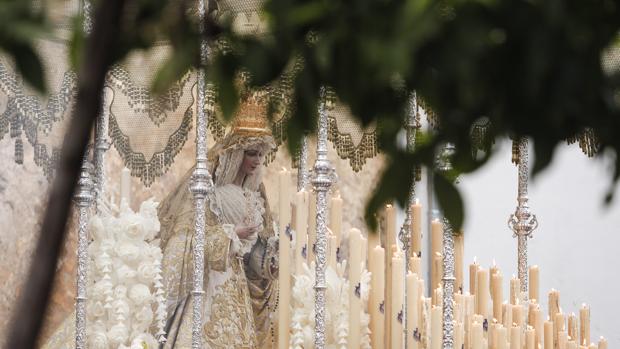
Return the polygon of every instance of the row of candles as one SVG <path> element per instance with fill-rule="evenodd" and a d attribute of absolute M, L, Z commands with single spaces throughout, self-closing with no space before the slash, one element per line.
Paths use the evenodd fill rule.
<path fill-rule="evenodd" d="M 360 348 L 360 309 L 366 309 L 370 316 L 371 348 L 403 348 L 412 349 L 442 349 L 443 326 L 442 321 L 442 245 L 443 225 L 438 219 L 431 222 L 431 295 L 426 297 L 425 281 L 421 276 L 421 246 L 422 238 L 421 223 L 422 205 L 417 201 L 410 207 L 412 216 L 411 237 L 405 252 L 397 242 L 396 208 L 388 204 L 383 213 L 382 233 L 369 234 L 366 239 L 358 229 L 348 231 L 348 254 L 344 259 L 348 259 L 350 286 L 359 284 L 362 261 L 366 262 L 371 278 L 368 304 L 362 304 L 360 298 L 354 294 L 354 287 L 350 287 L 348 348 Z M 590 342 L 590 309 L 584 304 L 579 311 L 579 318 L 574 314 L 567 315 L 560 309 L 559 291 L 553 290 L 549 293 L 548 316 L 544 321 L 539 300 L 540 271 L 537 265 L 529 268 L 528 295 L 520 294 L 519 279 L 513 276 L 509 282 L 510 296 L 508 301 L 503 300 L 503 275 L 495 264 L 488 269 L 483 268 L 475 261 L 469 267 L 469 293 L 464 290 L 463 257 L 464 247 L 462 234 L 455 235 L 455 261 L 454 348 L 475 349 L 607 349 L 607 341 L 601 337 L 598 345 Z M 290 304 L 293 276 L 301 271 L 303 263 L 315 260 L 312 247 L 316 239 L 316 202 L 312 194 L 304 190 L 294 193 L 291 184 L 291 172 L 282 169 L 278 177 L 280 244 L 279 305 Z M 337 192 L 330 200 L 328 240 L 328 265 L 336 267 L 338 247 L 342 241 L 342 199 Z M 291 307 L 280 306 L 278 310 L 278 348 L 289 348 Z M 292 238 L 285 228 L 290 225 L 295 233 L 295 244 L 291 246 Z"/>

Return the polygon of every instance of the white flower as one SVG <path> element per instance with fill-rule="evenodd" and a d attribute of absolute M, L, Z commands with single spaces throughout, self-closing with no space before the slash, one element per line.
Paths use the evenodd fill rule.
<path fill-rule="evenodd" d="M 93 349 L 109 349 L 108 338 L 106 334 L 105 331 L 94 331 L 88 333 L 88 348 Z"/>
<path fill-rule="evenodd" d="M 135 315 L 135 319 L 137 320 L 139 326 L 145 328 L 149 328 L 153 320 L 154 315 L 152 310 L 150 306 L 146 305 L 141 308 Z"/>
<path fill-rule="evenodd" d="M 126 298 L 127 296 L 127 287 L 123 285 L 117 285 L 114 289 L 114 293 L 113 293 L 115 298 L 118 299 Z"/>
<path fill-rule="evenodd" d="M 98 216 L 94 216 L 90 221 L 90 230 L 95 241 L 102 241 L 108 238 L 109 238 L 110 234 L 109 233 L 106 229 L 101 218 Z"/>
<path fill-rule="evenodd" d="M 139 222 L 133 222 L 129 226 L 128 225 L 124 231 L 124 238 L 130 240 L 143 241 L 146 235 L 146 233 L 143 228 L 142 224 Z"/>
<path fill-rule="evenodd" d="M 87 308 L 87 314 L 89 314 L 89 316 L 97 317 L 101 317 L 105 314 L 105 310 L 101 301 L 96 301 L 94 302 L 89 302 Z"/>
<path fill-rule="evenodd" d="M 131 344 L 131 349 L 142 349 L 146 348 L 149 349 L 154 348 L 152 349 L 158 348 L 159 345 L 157 341 L 152 335 L 147 333 L 143 333 L 134 338 Z"/>
<path fill-rule="evenodd" d="M 153 263 L 149 261 L 146 261 L 141 263 L 138 267 L 137 271 L 137 275 L 141 282 L 148 283 L 153 281 L 157 273 L 157 271 Z"/>
<path fill-rule="evenodd" d="M 146 302 L 151 300 L 151 293 L 149 287 L 143 284 L 136 284 L 131 287 L 129 294 L 129 298 L 137 305 L 141 305 Z"/>
<path fill-rule="evenodd" d="M 127 341 L 128 337 L 128 330 L 126 326 L 122 324 L 117 324 L 113 326 L 112 326 L 107 335 L 109 340 L 114 347 L 118 346 L 125 343 Z"/>
<path fill-rule="evenodd" d="M 140 255 L 140 251 L 136 244 L 132 242 L 128 241 L 122 241 L 116 246 L 115 251 L 118 256 L 126 263 L 131 263 L 135 261 Z"/>
<path fill-rule="evenodd" d="M 98 280 L 93 287 L 89 289 L 89 295 L 90 299 L 95 300 L 105 300 L 107 291 L 112 289 L 112 282 L 109 280 Z"/>
<path fill-rule="evenodd" d="M 121 282 L 125 281 L 126 282 L 131 279 L 135 278 L 137 274 L 135 270 L 124 264 L 123 264 L 118 267 L 115 269 L 117 279 L 120 283 Z"/>

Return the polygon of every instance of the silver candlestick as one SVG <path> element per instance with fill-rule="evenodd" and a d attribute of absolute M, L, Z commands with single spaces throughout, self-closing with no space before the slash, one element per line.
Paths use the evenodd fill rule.
<path fill-rule="evenodd" d="M 192 319 L 192 349 L 199 349 L 203 348 L 202 340 L 203 324 L 202 310 L 203 306 L 204 258 L 206 201 L 208 192 L 214 188 L 212 178 L 207 168 L 207 128 L 208 120 L 205 114 L 206 91 L 204 67 L 207 61 L 207 44 L 204 38 L 201 42 L 200 58 L 201 64 L 197 76 L 197 103 L 196 136 L 196 167 L 192 175 L 190 186 L 190 190 L 193 195 L 195 210 L 195 232 L 193 250 L 194 260 L 192 300 L 193 298 Z M 198 8 L 200 17 L 200 33 L 204 35 L 205 30 L 204 23 L 206 9 L 204 0 L 199 0 Z"/>
<path fill-rule="evenodd" d="M 315 337 L 314 335 L 315 348 L 320 349 L 325 349 L 325 305 L 326 301 L 325 296 L 326 286 L 325 273 L 327 254 L 327 194 L 332 184 L 334 171 L 327 156 L 327 131 L 328 125 L 326 105 L 325 102 L 326 92 L 323 86 L 320 91 L 319 120 L 318 124 L 317 157 L 315 162 L 312 181 L 313 187 L 317 197 L 316 204 L 316 247 L 315 292 Z"/>
<path fill-rule="evenodd" d="M 518 141 L 518 189 L 517 206 L 514 214 L 511 214 L 508 220 L 508 226 L 513 232 L 513 237 L 517 237 L 518 241 L 518 274 L 520 282 L 521 300 L 527 300 L 528 296 L 528 266 L 527 239 L 532 237 L 532 233 L 538 226 L 538 222 L 535 215 L 531 213 L 528 202 L 528 182 L 529 178 L 528 157 L 528 145 L 527 138 L 521 137 Z"/>
<path fill-rule="evenodd" d="M 76 321 L 76 338 L 75 336 L 76 349 L 86 349 L 87 336 L 86 331 L 86 312 L 88 265 L 88 215 L 90 206 L 93 200 L 93 182 L 90 177 L 92 166 L 88 159 L 88 152 L 87 150 L 82 163 L 82 167 L 78 184 L 78 190 L 74 197 L 74 201 L 78 208 L 79 213 L 78 222 L 79 227 L 78 234 L 78 247 L 77 252 L 78 256 L 77 271 Z"/>

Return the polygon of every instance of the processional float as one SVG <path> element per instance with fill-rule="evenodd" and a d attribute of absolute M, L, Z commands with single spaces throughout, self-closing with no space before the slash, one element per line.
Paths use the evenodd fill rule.
<path fill-rule="evenodd" d="M 105 180 L 104 165 L 105 153 L 111 144 L 115 146 L 132 174 L 147 185 L 166 172 L 187 139 L 193 117 L 192 108 L 196 107 L 196 165 L 190 189 L 194 197 L 196 212 L 204 212 L 207 193 L 214 187 L 207 166 L 207 135 L 209 130 L 215 139 L 223 137 L 224 125 L 216 118 L 216 95 L 212 87 L 206 85 L 203 68 L 186 76 L 161 97 L 153 98 L 145 87 L 136 84 L 129 69 L 121 64 L 111 69 L 106 84 L 106 96 L 113 94 L 114 101 L 104 97 L 104 104 L 111 106 L 97 120 L 92 151 L 92 165 L 87 156 L 84 160 L 75 199 L 79 214 L 76 313 L 76 348 L 86 348 L 86 293 L 89 238 L 87 228 L 89 210 L 103 192 Z M 350 118 L 341 105 L 329 103 L 329 90 L 322 87 L 320 95 L 316 156 L 312 174 L 308 170 L 309 139 L 304 137 L 298 160 L 298 191 L 312 186 L 316 196 L 314 223 L 316 242 L 307 241 L 306 253 L 315 255 L 315 313 L 314 344 L 316 348 L 324 348 L 326 344 L 325 312 L 326 266 L 331 251 L 328 245 L 328 194 L 335 180 L 335 171 L 328 159 L 328 140 L 333 143 L 339 156 L 349 160 L 353 169 L 360 171 L 366 159 L 377 155 L 376 130 L 362 130 L 357 145 L 351 141 L 350 129 L 341 130 L 339 123 L 347 123 Z M 388 304 L 395 300 L 387 292 L 379 304 L 381 311 L 391 316 L 386 322 L 402 323 L 396 332 L 389 326 L 385 336 L 392 347 L 423 348 L 453 348 L 458 344 L 475 349 L 481 331 L 497 333 L 485 340 L 499 343 L 497 337 L 508 337 L 505 332 L 513 329 L 510 323 L 498 330 L 490 320 L 508 316 L 501 306 L 493 306 L 494 317 L 478 317 L 469 324 L 468 339 L 461 338 L 466 330 L 455 328 L 455 317 L 462 317 L 467 297 L 463 292 L 461 279 L 460 289 L 455 290 L 455 236 L 449 222 L 441 218 L 441 255 L 442 273 L 441 308 L 441 345 L 430 335 L 437 332 L 431 307 L 424 305 L 429 317 L 425 330 L 420 328 L 420 320 L 407 313 L 410 295 L 419 295 L 420 288 L 413 292 L 408 281 L 400 292 L 404 301 L 401 310 Z M 34 160 L 48 178 L 53 177 L 55 164 L 59 156 L 59 142 L 54 142 L 54 135 L 61 134 L 61 122 L 70 111 L 75 89 L 75 74 L 68 69 L 54 75 L 62 77 L 59 91 L 53 95 L 46 106 L 29 94 L 6 61 L 0 67 L 0 88 L 8 100 L 6 110 L 0 117 L 0 138 L 9 133 L 15 140 L 15 159 L 19 164 L 24 162 L 22 131 L 34 149 Z M 511 318 L 527 310 L 529 326 L 537 330 L 533 332 L 523 323 L 517 332 L 529 343 L 531 336 L 537 344 L 547 340 L 547 330 L 553 333 L 555 343 L 563 343 L 563 336 L 580 337 L 579 344 L 589 344 L 589 309 L 581 309 L 581 328 L 577 334 L 577 320 L 569 315 L 567 330 L 543 321 L 530 299 L 539 300 L 538 289 L 527 288 L 534 280 L 528 280 L 527 240 L 539 223 L 529 209 L 527 193 L 528 173 L 527 139 L 516 139 L 513 151 L 519 172 L 517 206 L 508 223 L 517 238 L 518 295 L 512 296 L 523 308 L 511 312 Z M 392 264 L 391 242 L 399 240 L 406 257 L 402 277 L 409 280 L 410 270 L 421 271 L 414 264 L 421 259 L 421 215 L 413 212 L 420 209 L 416 191 L 416 182 L 420 180 L 420 169 L 415 169 L 410 190 L 406 218 L 398 235 L 385 236 L 385 265 Z M 192 347 L 201 349 L 202 297 L 204 226 L 204 214 L 196 216 L 194 256 L 193 310 Z M 132 124 L 122 113 L 129 111 L 144 113 L 156 126 L 164 125 L 166 144 L 150 145 L 149 153 L 135 150 L 130 140 L 145 136 L 139 133 L 131 134 Z M 416 134 L 421 127 L 420 113 L 426 113 L 430 127 L 438 125 L 430 109 L 414 93 L 404 127 L 407 132 L 407 149 L 412 152 L 415 148 Z M 568 141 L 577 142 L 588 156 L 592 156 L 598 148 L 596 137 L 590 129 Z M 479 268 L 475 267 L 472 296 L 489 280 L 501 279 L 494 273 L 480 277 Z M 450 145 L 441 150 L 437 165 L 438 171 L 450 171 Z M 240 0 L 243 6 L 222 10 L 226 11 L 257 12 L 261 2 Z M 283 125 L 290 116 L 285 110 L 276 122 L 275 139 L 283 143 Z M 284 76 L 273 90 L 285 98 L 289 82 Z M 90 2 L 84 1 L 85 32 L 90 28 Z M 42 42 L 42 50 L 65 50 L 56 43 Z M 201 63 L 206 63 L 209 43 L 201 42 Z M 202 19 L 205 15 L 205 2 L 199 0 L 198 13 Z M 559 303 L 559 294 L 554 290 L 550 295 L 550 303 Z M 167 118 L 166 114 L 185 109 L 179 118 Z M 280 234 L 287 234 L 286 219 L 281 219 Z M 557 316 L 559 308 L 554 305 L 549 317 Z M 280 331 L 279 339 L 289 338 L 291 334 Z M 426 254 L 427 262 L 433 266 L 433 254 Z M 155 47 L 154 52 L 165 52 L 165 46 Z M 481 315 L 480 307 L 476 304 L 476 315 Z M 534 268 L 535 278 L 537 284 L 538 270 Z M 196 102 L 191 91 L 196 88 Z M 495 281 L 492 292 L 499 287 Z M 159 339 L 163 341 L 164 337 L 160 330 Z M 380 309 L 368 309 L 371 314 Z M 485 297 L 482 293 L 475 302 Z M 384 285 L 392 286 L 387 279 Z M 288 347 L 288 341 L 280 347 Z M 432 284 L 431 293 L 436 292 Z"/>

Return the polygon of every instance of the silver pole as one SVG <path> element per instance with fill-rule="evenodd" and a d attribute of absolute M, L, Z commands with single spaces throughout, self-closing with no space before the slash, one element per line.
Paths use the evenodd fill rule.
<path fill-rule="evenodd" d="M 317 229 L 316 246 L 315 293 L 315 335 L 314 340 L 316 349 L 325 349 L 325 305 L 326 301 L 325 296 L 326 287 L 325 272 L 327 253 L 327 194 L 332 184 L 333 178 L 333 169 L 327 157 L 327 130 L 328 126 L 327 113 L 325 102 L 326 92 L 324 87 L 321 87 L 320 94 L 319 117 L 317 148 L 317 157 L 314 166 L 314 170 L 312 182 L 317 197 L 316 208 L 316 225 Z"/>
<path fill-rule="evenodd" d="M 204 273 L 205 213 L 207 193 L 214 188 L 212 178 L 207 168 L 207 125 L 208 121 L 205 114 L 205 97 L 206 91 L 204 66 L 207 60 L 207 45 L 206 40 L 202 39 L 200 52 L 201 66 L 198 70 L 197 79 L 197 103 L 196 136 L 196 167 L 192 175 L 190 186 L 190 190 L 193 195 L 195 210 L 195 232 L 193 248 L 194 261 L 192 300 L 193 298 L 192 319 L 192 349 L 202 349 L 203 317 L 203 298 L 204 292 L 203 287 Z M 204 36 L 205 0 L 199 0 L 200 31 Z"/>
<path fill-rule="evenodd" d="M 455 262 L 454 238 L 453 229 L 449 221 L 444 216 L 443 221 L 443 234 L 442 238 L 443 246 L 443 269 L 442 286 L 443 290 L 442 299 L 443 326 L 442 335 L 442 349 L 452 349 L 454 344 L 454 307 L 453 303 L 454 299 L 454 286 L 455 278 L 454 274 Z M 442 150 L 437 161 L 437 166 L 439 171 L 445 173 L 452 170 L 452 166 L 450 159 L 455 150 L 453 145 L 448 143 Z"/>
<path fill-rule="evenodd" d="M 78 246 L 77 285 L 76 308 L 76 336 L 75 341 L 76 345 L 76 349 L 86 349 L 87 336 L 86 327 L 86 310 L 88 267 L 88 219 L 89 208 L 93 199 L 93 183 L 90 177 L 90 173 L 92 166 L 88 160 L 88 150 L 87 150 L 82 163 L 82 167 L 78 184 L 78 190 L 74 197 L 74 201 L 78 208 L 79 212 L 78 223 L 79 227 L 78 234 Z"/>
<path fill-rule="evenodd" d="M 94 198 L 95 192 L 91 174 L 92 166 L 88 159 L 89 150 L 87 149 L 84 155 L 79 179 L 78 180 L 78 190 L 74 196 L 74 201 L 78 209 L 78 238 L 77 259 L 76 306 L 76 324 L 75 343 L 76 349 L 86 349 L 87 338 L 86 323 L 87 280 L 88 278 L 88 230 L 89 208 Z M 92 26 L 90 1 L 84 0 L 82 9 L 84 15 L 83 28 L 86 33 L 90 32 Z M 99 127 L 99 120 L 98 118 L 97 125 Z"/>
<path fill-rule="evenodd" d="M 538 226 L 538 222 L 535 215 L 531 213 L 528 202 L 529 201 L 528 192 L 529 171 L 528 164 L 528 143 L 527 138 L 523 137 L 518 140 L 518 189 L 517 206 L 514 214 L 511 214 L 508 220 L 508 226 L 513 232 L 513 237 L 517 237 L 518 241 L 518 274 L 520 282 L 521 299 L 525 301 L 528 297 L 528 262 L 527 239 L 532 237 L 532 233 Z"/>
<path fill-rule="evenodd" d="M 413 219 L 412 215 L 411 206 L 414 203 L 416 195 L 416 171 L 415 167 L 411 174 L 412 178 L 411 185 L 409 189 L 408 206 L 405 211 L 406 215 L 404 223 L 399 232 L 399 239 L 403 245 L 403 249 L 406 257 L 405 268 L 403 277 L 406 281 L 406 276 L 409 270 L 409 259 L 415 251 L 410 250 L 410 243 L 412 236 L 412 223 Z M 416 98 L 415 93 L 412 93 L 408 105 L 407 118 L 405 126 L 406 131 L 407 151 L 414 152 L 417 129 L 421 127 L 416 111 Z M 405 284 L 404 300 L 403 315 L 404 347 L 407 347 L 409 325 L 407 319 L 408 299 Z"/>
<path fill-rule="evenodd" d="M 308 157 L 308 136 L 304 135 L 301 142 L 301 147 L 299 151 L 298 175 L 297 182 L 297 190 L 299 191 L 302 189 L 307 187 L 309 183 L 308 166 L 307 167 Z"/>

